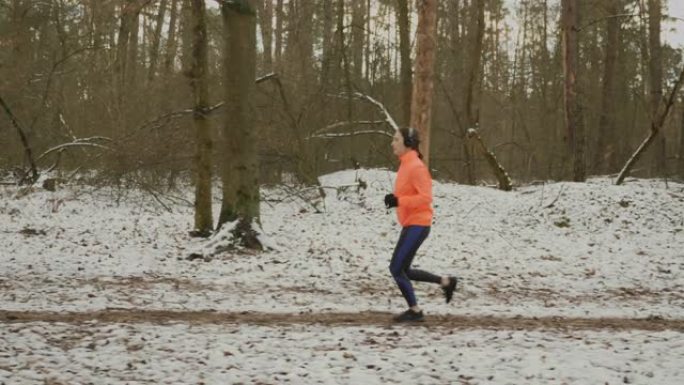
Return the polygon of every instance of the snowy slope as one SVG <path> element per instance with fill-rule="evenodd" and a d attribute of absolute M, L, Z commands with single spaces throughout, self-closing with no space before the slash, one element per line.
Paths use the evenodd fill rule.
<path fill-rule="evenodd" d="M 326 189 L 325 213 L 318 214 L 297 196 L 262 205 L 262 223 L 266 242 L 275 249 L 259 255 L 245 254 L 220 254 L 209 262 L 184 260 L 186 256 L 210 243 L 188 237 L 192 222 L 191 207 L 177 207 L 168 214 L 148 196 L 133 192 L 118 200 L 114 191 L 65 188 L 57 192 L 35 191 L 20 197 L 11 187 L 1 191 L 0 209 L 3 279 L 7 287 L 1 301 L 4 309 L 100 309 L 108 307 L 135 307 L 288 311 L 299 310 L 395 310 L 403 305 L 386 268 L 399 232 L 395 215 L 381 205 L 395 175 L 382 169 L 339 172 L 322 178 L 323 186 L 350 185 L 360 178 L 369 186 L 359 192 L 353 187 L 340 191 Z M 631 181 L 625 186 L 611 186 L 607 180 L 594 180 L 587 184 L 557 183 L 522 188 L 509 193 L 489 188 L 435 183 L 435 225 L 414 263 L 437 274 L 456 273 L 464 283 L 454 306 L 444 306 L 435 287 L 417 284 L 418 295 L 429 311 L 438 313 L 570 315 L 575 316 L 656 316 L 681 318 L 684 314 L 684 275 L 684 186 L 671 183 L 667 189 L 662 181 Z M 266 197 L 286 196 L 276 191 L 264 191 Z M 184 290 L 173 290 L 174 285 L 182 285 Z M 66 294 L 60 288 L 72 286 Z M 137 285 L 120 284 L 135 280 Z"/>
<path fill-rule="evenodd" d="M 220 253 L 207 260 L 186 260 L 191 253 L 209 251 L 219 241 L 191 239 L 192 207 L 177 203 L 169 213 L 145 192 L 65 186 L 56 192 L 0 186 L 0 311 L 90 311 L 115 309 L 206 310 L 221 312 L 307 313 L 312 312 L 402 311 L 405 305 L 389 274 L 388 265 L 399 231 L 394 212 L 385 209 L 381 198 L 391 189 L 395 174 L 384 169 L 336 172 L 320 179 L 327 193 L 321 214 L 302 198 L 313 192 L 274 188 L 262 190 L 261 220 L 264 242 L 272 248 L 263 253 Z M 607 383 L 680 384 L 683 377 L 684 335 L 677 331 L 443 330 L 345 326 L 154 323 L 138 324 L 14 322 L 0 322 L 0 383 L 256 383 L 404 383 L 566 383 L 570 384 Z M 609 317 L 681 320 L 684 316 L 684 185 L 656 180 L 629 180 L 625 186 L 613 186 L 608 179 L 594 179 L 585 184 L 558 182 L 522 187 L 513 192 L 434 182 L 435 221 L 432 231 L 415 260 L 415 265 L 432 272 L 459 275 L 463 284 L 451 305 L 445 305 L 438 287 L 417 283 L 417 297 L 427 314 L 514 317 Z M 192 202 L 191 189 L 173 194 Z"/>

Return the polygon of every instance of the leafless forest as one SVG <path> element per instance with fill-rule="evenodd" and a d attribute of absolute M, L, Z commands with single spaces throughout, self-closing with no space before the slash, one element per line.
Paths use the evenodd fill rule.
<path fill-rule="evenodd" d="M 428 128 L 418 127 L 429 134 L 430 166 L 435 177 L 469 184 L 494 183 L 496 179 L 485 153 L 493 154 L 515 183 L 544 179 L 582 180 L 591 175 L 617 174 L 651 133 L 647 146 L 629 172 L 633 176 L 684 178 L 684 106 L 680 92 L 674 93 L 684 66 L 681 49 L 672 48 L 660 35 L 668 16 L 667 3 L 660 0 L 531 0 L 433 1 L 383 0 L 1 0 L 0 7 L 0 167 L 25 181 L 53 168 L 69 176 L 75 171 L 95 171 L 99 178 L 116 183 L 144 181 L 151 186 L 172 185 L 181 174 L 208 176 L 230 173 L 229 164 L 245 161 L 231 170 L 258 170 L 258 183 L 280 183 L 286 178 L 312 185 L 322 173 L 357 167 L 390 167 L 394 161 L 389 147 L 390 115 L 399 126 L 412 124 L 411 101 L 418 75 L 422 7 L 436 7 L 436 28 L 424 40 L 432 45 Z M 477 128 L 479 142 L 468 136 L 468 128 Z M 232 215 L 228 208 L 221 211 L 228 221 Z"/>

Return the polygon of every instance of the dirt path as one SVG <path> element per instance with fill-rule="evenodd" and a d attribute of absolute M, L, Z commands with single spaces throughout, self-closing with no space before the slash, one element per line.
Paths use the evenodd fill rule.
<path fill-rule="evenodd" d="M 194 324 L 235 324 L 242 323 L 268 326 L 317 324 L 331 326 L 390 326 L 392 314 L 380 312 L 338 313 L 264 313 L 254 312 L 222 313 L 211 311 L 177 311 L 122 309 L 110 309 L 105 311 L 84 312 L 4 311 L 0 310 L 0 323 L 57 322 L 78 324 L 88 322 L 115 323 L 144 323 L 163 324 L 180 322 Z M 488 316 L 432 315 L 426 317 L 426 321 L 415 325 L 426 327 L 443 327 L 453 329 L 531 330 L 547 329 L 558 330 L 640 330 L 655 331 L 672 330 L 684 333 L 684 319 L 664 319 L 655 317 L 643 319 L 613 318 L 519 317 L 512 318 Z"/>

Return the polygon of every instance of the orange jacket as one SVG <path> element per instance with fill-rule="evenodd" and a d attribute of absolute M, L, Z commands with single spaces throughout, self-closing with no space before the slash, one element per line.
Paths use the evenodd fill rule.
<path fill-rule="evenodd" d="M 433 210 L 431 206 L 432 200 L 432 180 L 429 171 L 418 155 L 416 151 L 411 150 L 400 157 L 400 166 L 398 170 L 397 175 L 394 194 L 398 200 L 397 214 L 399 222 L 403 228 L 413 225 L 424 226 L 431 226 L 433 214 Z"/>

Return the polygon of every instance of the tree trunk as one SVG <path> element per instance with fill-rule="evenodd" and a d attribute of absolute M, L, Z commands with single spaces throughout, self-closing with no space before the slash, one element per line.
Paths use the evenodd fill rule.
<path fill-rule="evenodd" d="M 283 6 L 283 0 L 277 0 L 275 13 L 276 13 L 275 45 L 275 50 L 274 54 L 275 60 L 275 66 L 276 72 L 280 73 L 282 69 L 282 54 L 283 32 L 284 15 Z"/>
<path fill-rule="evenodd" d="M 330 79 L 331 69 L 331 65 L 333 58 L 334 47 L 333 38 L 333 28 L 334 26 L 333 19 L 332 0 L 323 0 L 323 3 L 321 19 L 324 21 L 322 27 L 323 28 L 322 35 L 322 49 L 321 72 L 320 83 L 323 90 L 330 90 L 331 78 Z"/>
<path fill-rule="evenodd" d="M 172 0 L 170 12 L 169 30 L 165 53 L 164 70 L 166 76 L 168 77 L 173 69 L 173 63 L 174 63 L 177 51 L 177 31 L 178 9 L 177 5 L 179 0 Z"/>
<path fill-rule="evenodd" d="M 400 43 L 400 61 L 401 65 L 400 70 L 401 96 L 401 107 L 400 124 L 403 126 L 408 126 L 410 122 L 411 116 L 412 88 L 413 88 L 412 77 L 411 49 L 410 34 L 410 24 L 408 0 L 397 0 L 398 10 L 398 19 Z"/>
<path fill-rule="evenodd" d="M 236 3 L 222 3 L 221 8 L 225 33 L 225 56 L 224 60 L 226 101 L 226 106 L 223 138 L 224 142 L 222 180 L 223 189 L 222 206 L 219 221 L 219 227 L 227 222 L 237 220 L 238 222 L 233 233 L 242 245 L 249 248 L 261 249 L 262 247 L 253 228 L 254 222 L 259 222 L 259 202 L 258 167 L 254 113 L 252 106 L 255 86 L 256 42 L 256 19 L 252 0 L 243 0 Z"/>
<path fill-rule="evenodd" d="M 655 119 L 662 99 L 662 82 L 663 76 L 662 49 L 660 36 L 661 32 L 661 23 L 662 13 L 660 0 L 648 0 L 649 18 L 649 46 L 650 50 L 649 65 L 650 92 L 651 120 Z M 666 140 L 665 135 L 660 135 L 656 148 L 654 174 L 660 174 L 667 175 L 666 164 Z"/>
<path fill-rule="evenodd" d="M 258 16 L 264 50 L 263 56 L 264 66 L 264 72 L 269 73 L 273 71 L 273 54 L 272 56 L 273 48 L 273 30 L 272 26 L 273 14 L 273 0 L 257 0 L 256 3 L 258 7 Z"/>
<path fill-rule="evenodd" d="M 352 67 L 351 81 L 358 89 L 363 76 L 363 53 L 365 34 L 364 26 L 365 10 L 365 0 L 353 0 L 352 7 L 352 19 L 351 24 L 352 30 L 351 49 Z"/>
<path fill-rule="evenodd" d="M 148 73 L 148 80 L 150 84 L 156 75 L 158 59 L 159 55 L 159 49 L 161 38 L 162 27 L 164 23 L 168 0 L 161 0 L 159 8 L 155 22 L 155 27 L 154 34 L 152 38 L 153 39 L 150 51 L 150 63 Z"/>
<path fill-rule="evenodd" d="M 434 66 L 436 51 L 437 5 L 437 0 L 424 0 L 417 3 L 418 17 L 415 74 L 411 110 L 411 126 L 419 130 L 421 141 L 420 148 L 425 164 L 429 166 L 430 135 L 431 115 L 434 81 Z"/>
<path fill-rule="evenodd" d="M 127 81 L 127 87 L 131 92 L 136 93 L 134 89 L 137 89 L 138 65 L 139 38 L 140 24 L 140 12 L 141 8 L 136 8 L 131 16 L 130 34 L 128 47 L 129 51 L 128 56 L 128 64 L 126 65 Z"/>
<path fill-rule="evenodd" d="M 586 178 L 584 155 L 584 130 L 582 118 L 581 104 L 578 98 L 577 66 L 578 58 L 578 41 L 577 34 L 579 13 L 578 6 L 578 0 L 562 0 L 562 27 L 564 63 L 563 69 L 565 85 L 564 87 L 565 121 L 570 149 L 570 153 L 573 160 L 572 179 L 577 182 L 583 182 Z"/>
<path fill-rule="evenodd" d="M 121 8 L 120 23 L 117 44 L 117 50 L 114 68 L 117 87 L 117 95 L 119 99 L 123 98 L 122 94 L 126 77 L 128 60 L 127 55 L 129 51 L 128 47 L 129 41 L 130 29 L 132 22 L 132 15 L 133 0 L 125 0 Z"/>
<path fill-rule="evenodd" d="M 609 0 L 607 11 L 608 15 L 607 24 L 607 37 L 604 47 L 605 54 L 604 59 L 602 90 L 602 103 L 597 134 L 598 136 L 594 159 L 593 169 L 597 173 L 614 172 L 616 165 L 616 161 L 617 149 L 614 118 L 615 110 L 615 88 L 614 83 L 619 45 L 619 37 L 621 26 L 621 22 L 619 18 L 610 16 L 618 15 L 623 9 L 622 0 Z"/>
<path fill-rule="evenodd" d="M 209 236 L 213 229 L 211 181 L 212 138 L 209 119 L 205 114 L 209 105 L 208 72 L 208 44 L 206 18 L 206 6 L 204 0 L 192 0 L 192 32 L 193 36 L 192 53 L 192 60 L 190 70 L 190 81 L 194 102 L 194 115 L 196 150 L 194 158 L 195 176 L 195 220 L 194 224 L 197 234 L 203 236 Z"/>

